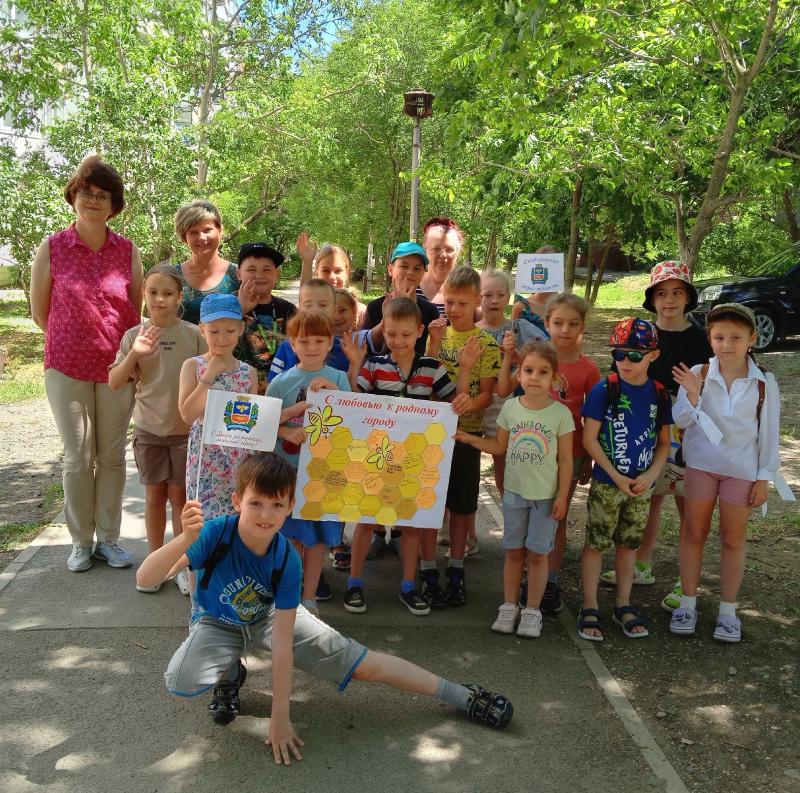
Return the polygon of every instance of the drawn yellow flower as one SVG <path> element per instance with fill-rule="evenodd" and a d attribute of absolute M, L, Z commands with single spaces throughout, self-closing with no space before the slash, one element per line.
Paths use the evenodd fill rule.
<path fill-rule="evenodd" d="M 393 459 L 392 451 L 394 448 L 394 444 L 390 444 L 387 436 L 384 436 L 382 440 L 381 445 L 374 453 L 367 457 L 367 463 L 374 464 L 378 470 L 381 470 L 385 467 L 386 463 Z"/>
<path fill-rule="evenodd" d="M 310 435 L 309 443 L 313 445 L 317 443 L 321 437 L 326 436 L 330 433 L 331 429 L 343 421 L 342 417 L 333 415 L 332 407 L 326 406 L 318 412 L 309 412 L 308 416 L 310 424 L 305 427 L 305 432 Z"/>

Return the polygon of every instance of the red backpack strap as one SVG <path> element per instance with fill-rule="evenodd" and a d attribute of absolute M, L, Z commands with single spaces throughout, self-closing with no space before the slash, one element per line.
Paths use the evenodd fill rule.
<path fill-rule="evenodd" d="M 652 380 L 655 387 L 657 396 L 657 402 L 661 413 L 671 410 L 671 399 L 665 386 L 660 381 Z M 664 425 L 657 420 L 656 424 L 658 430 Z"/>
<path fill-rule="evenodd" d="M 620 380 L 617 372 L 612 372 L 607 376 L 606 381 L 608 400 L 608 404 L 612 409 L 612 420 L 617 418 L 619 411 L 620 389 Z"/>

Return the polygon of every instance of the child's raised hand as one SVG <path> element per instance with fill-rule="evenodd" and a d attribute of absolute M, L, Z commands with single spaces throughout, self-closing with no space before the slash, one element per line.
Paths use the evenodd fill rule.
<path fill-rule="evenodd" d="M 188 500 L 185 503 L 181 513 L 181 522 L 183 531 L 192 544 L 198 538 L 204 523 L 200 502 L 196 500 Z"/>
<path fill-rule="evenodd" d="M 467 342 L 459 353 L 458 358 L 459 366 L 466 369 L 471 369 L 479 359 L 481 354 L 482 348 L 480 341 L 477 335 L 469 338 Z"/>
<path fill-rule="evenodd" d="M 298 761 L 302 760 L 302 756 L 299 750 L 304 744 L 295 731 L 291 721 L 287 718 L 272 717 L 269 723 L 269 735 L 266 741 L 267 746 L 271 746 L 276 764 L 290 765 L 292 757 Z"/>
<path fill-rule="evenodd" d="M 406 298 L 416 302 L 416 286 L 413 281 L 413 280 L 406 276 L 404 276 L 393 293 L 393 298 Z"/>
<path fill-rule="evenodd" d="M 337 386 L 331 381 L 324 377 L 320 376 L 314 378 L 308 385 L 309 390 L 315 392 L 323 389 L 332 390 L 336 390 Z"/>
<path fill-rule="evenodd" d="M 360 339 L 358 333 L 346 333 L 341 338 L 341 342 L 342 348 L 350 364 L 360 369 L 360 367 L 368 353 L 368 348 L 366 338 Z"/>
<path fill-rule="evenodd" d="M 163 333 L 163 329 L 149 323 L 140 325 L 139 331 L 132 344 L 132 351 L 137 358 L 143 358 L 155 354 L 158 350 L 158 343 Z"/>
<path fill-rule="evenodd" d="M 470 411 L 472 403 L 471 397 L 467 393 L 463 393 L 456 396 L 453 400 L 451 404 L 453 411 L 458 415 L 465 413 Z"/>
<path fill-rule="evenodd" d="M 317 247 L 311 240 L 308 232 L 303 231 L 298 236 L 296 243 L 296 249 L 304 262 L 312 262 L 317 253 Z"/>
<path fill-rule="evenodd" d="M 255 280 L 250 279 L 241 283 L 238 293 L 238 297 L 242 310 L 243 314 L 247 314 L 252 311 L 264 296 L 258 293 Z"/>
<path fill-rule="evenodd" d="M 440 344 L 447 326 L 447 321 L 443 316 L 439 316 L 437 319 L 433 320 L 428 324 L 427 329 L 428 335 L 430 340 Z"/>
<path fill-rule="evenodd" d="M 679 385 L 683 386 L 689 399 L 692 404 L 696 404 L 699 397 L 703 382 L 699 373 L 692 373 L 689 367 L 682 363 L 672 368 L 672 373 L 675 380 Z"/>

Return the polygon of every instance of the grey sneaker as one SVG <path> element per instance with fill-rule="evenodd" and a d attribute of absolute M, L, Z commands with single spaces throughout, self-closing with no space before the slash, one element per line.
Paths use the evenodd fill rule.
<path fill-rule="evenodd" d="M 97 543 L 94 550 L 94 557 L 105 560 L 109 566 L 116 568 L 126 568 L 131 566 L 132 562 L 132 555 L 128 552 L 120 548 L 115 540 Z"/>
<path fill-rule="evenodd" d="M 516 633 L 517 636 L 532 638 L 539 638 L 542 630 L 542 615 L 540 610 L 526 607 L 521 611 L 520 620 Z"/>
<path fill-rule="evenodd" d="M 93 565 L 92 556 L 92 546 L 85 547 L 78 544 L 73 544 L 72 552 L 68 559 L 67 564 L 68 570 L 74 572 L 80 572 L 88 570 Z"/>

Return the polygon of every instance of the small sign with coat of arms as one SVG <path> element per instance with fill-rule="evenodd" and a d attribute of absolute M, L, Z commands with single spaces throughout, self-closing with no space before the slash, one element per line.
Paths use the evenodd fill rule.
<path fill-rule="evenodd" d="M 209 390 L 207 397 L 202 440 L 204 444 L 222 445 L 256 451 L 274 451 L 282 406 L 281 400 L 269 397 L 213 390 Z"/>

